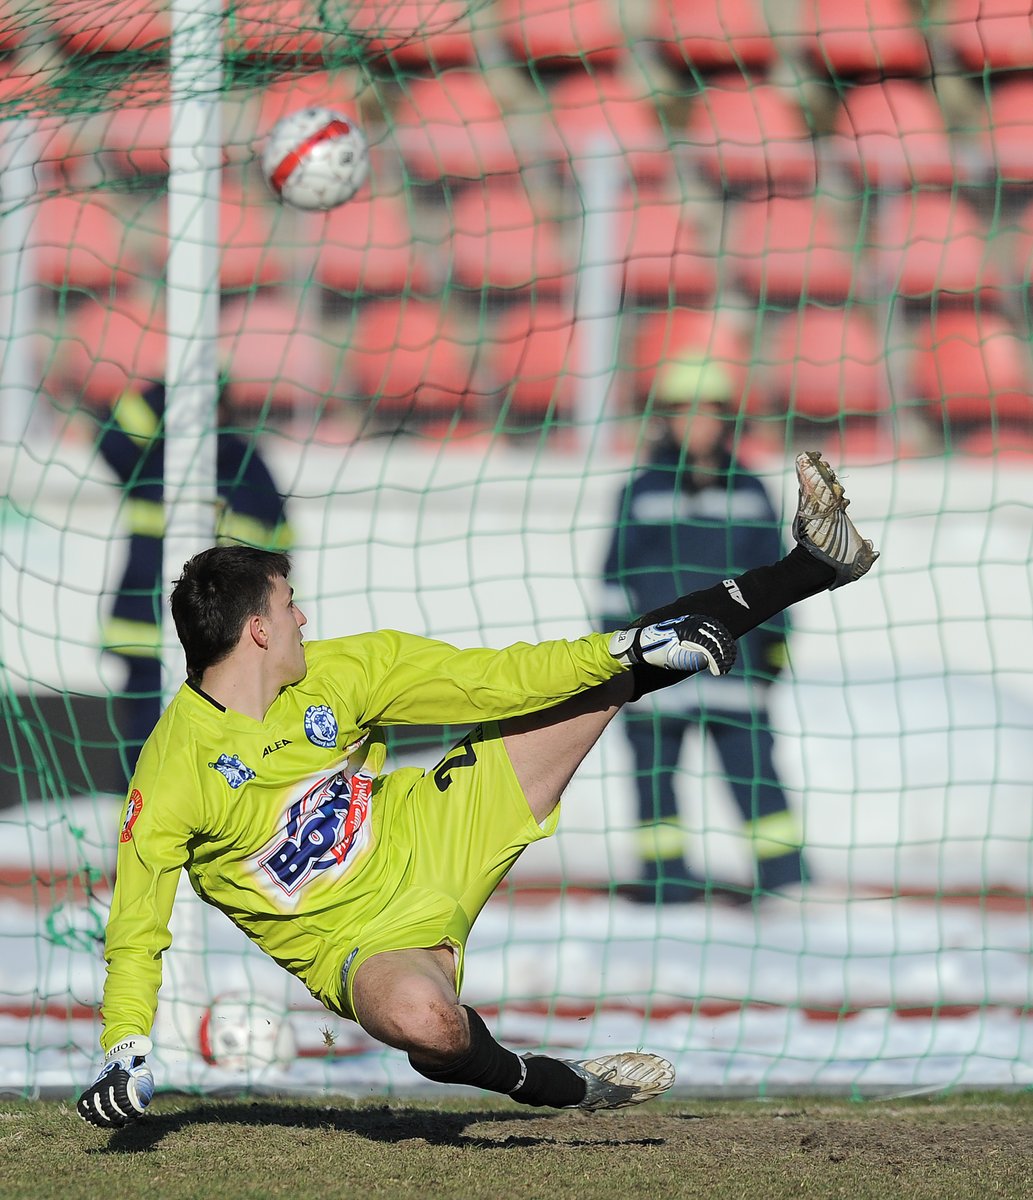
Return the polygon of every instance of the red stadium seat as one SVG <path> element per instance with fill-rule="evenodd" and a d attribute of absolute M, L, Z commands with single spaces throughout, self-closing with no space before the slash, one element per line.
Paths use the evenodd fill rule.
<path fill-rule="evenodd" d="M 51 396 L 81 399 L 93 406 L 105 406 L 130 386 L 138 387 L 165 379 L 166 339 L 163 313 L 159 308 L 129 301 L 120 301 L 115 308 L 90 300 L 68 311 L 48 348 L 44 343 L 44 388 Z"/>
<path fill-rule="evenodd" d="M 459 65 L 471 65 L 477 60 L 469 19 L 470 5 L 461 0 L 394 0 L 360 0 L 349 6 L 347 17 L 350 33 L 361 38 L 371 56 L 386 55 L 396 67 L 416 69 L 430 67 L 436 70 Z"/>
<path fill-rule="evenodd" d="M 1030 466 L 1028 460 L 1033 459 L 1033 430 L 1012 424 L 1004 424 L 994 428 L 980 428 L 963 433 L 952 440 L 952 448 L 959 453 L 972 457 L 987 458 L 1014 462 L 1017 467 L 1028 471 Z"/>
<path fill-rule="evenodd" d="M 632 393 L 641 401 L 646 400 L 652 391 L 658 371 L 666 364 L 689 355 L 700 355 L 720 364 L 729 372 L 737 389 L 744 390 L 749 375 L 750 349 L 748 338 L 737 322 L 726 313 L 712 309 L 678 308 L 641 315 L 633 334 L 629 350 L 625 357 L 625 373 Z"/>
<path fill-rule="evenodd" d="M 1033 179 L 1033 82 L 1027 78 L 1017 78 L 997 85 L 986 99 L 987 128 L 985 133 L 988 152 L 992 159 L 997 178 L 1006 183 L 1029 184 Z"/>
<path fill-rule="evenodd" d="M 108 203 L 68 194 L 45 197 L 34 206 L 28 246 L 32 254 L 33 268 L 39 281 L 53 287 L 69 287 L 104 293 L 114 288 L 127 288 L 142 277 L 143 267 L 137 255 L 127 244 L 127 225 Z"/>
<path fill-rule="evenodd" d="M 48 7 L 54 35 L 72 55 L 111 54 L 132 51 L 158 51 L 167 49 L 171 39 L 170 5 L 164 0 L 51 0 Z"/>
<path fill-rule="evenodd" d="M 477 179 L 487 175 L 519 172 L 520 164 L 500 104 L 481 73 L 470 71 L 451 71 L 438 76 L 417 78 L 404 84 L 405 93 L 394 111 L 393 127 L 403 160 L 416 179 L 431 180 L 446 177 Z"/>
<path fill-rule="evenodd" d="M 499 0 L 496 9 L 498 21 L 497 32 L 504 46 L 515 60 L 543 67 L 581 65 L 599 68 L 615 67 L 628 56 L 628 35 L 617 20 L 614 7 L 605 0 Z"/>
<path fill-rule="evenodd" d="M 547 154 L 557 159 L 566 171 L 577 170 L 585 161 L 601 156 L 618 156 L 636 181 L 648 183 L 668 179 L 672 173 L 672 159 L 669 145 L 663 132 L 652 96 L 623 79 L 607 74 L 586 74 L 576 73 L 554 84 L 548 93 L 547 132 Z"/>
<path fill-rule="evenodd" d="M 870 416 L 888 408 L 888 388 L 884 347 L 867 312 L 855 308 L 835 309 L 807 306 L 778 320 L 761 354 L 760 391 L 770 406 L 814 420 Z"/>
<path fill-rule="evenodd" d="M 254 93 L 257 103 L 255 125 L 247 129 L 241 127 L 236 130 L 236 141 L 245 137 L 256 143 L 261 143 L 278 120 L 292 112 L 311 105 L 321 105 L 354 114 L 356 109 L 356 91 L 354 79 L 350 75 L 325 72 L 313 72 L 298 76 L 285 76 Z"/>
<path fill-rule="evenodd" d="M 316 257 L 315 278 L 324 288 L 348 294 L 388 294 L 428 293 L 432 286 L 432 276 L 424 246 L 415 240 L 407 204 L 403 196 L 389 194 L 373 196 L 364 193 L 342 206 L 311 219 L 308 231 Z"/>
<path fill-rule="evenodd" d="M 219 233 L 221 252 L 219 279 L 223 291 L 281 284 L 290 278 L 292 273 L 284 252 L 275 242 L 273 211 L 269 202 L 229 188 L 223 191 L 219 212 Z"/>
<path fill-rule="evenodd" d="M 724 234 L 725 260 L 735 282 L 753 298 L 796 301 L 800 296 L 842 303 L 856 291 L 856 260 L 849 235 L 839 225 L 830 208 L 812 196 L 742 200 L 730 208 Z"/>
<path fill-rule="evenodd" d="M 298 314 L 297 305 L 267 297 L 254 297 L 227 304 L 220 316 L 219 345 L 220 361 L 232 380 L 234 401 L 240 408 L 290 415 L 306 409 L 320 409 L 326 399 L 330 382 L 329 362 L 331 349 L 315 323 Z"/>
<path fill-rule="evenodd" d="M 806 51 L 812 63 L 835 78 L 869 75 L 928 75 L 931 69 L 929 49 L 906 0 L 804 0 L 800 9 L 800 27 Z"/>
<path fill-rule="evenodd" d="M 725 81 L 719 86 L 709 86 L 695 99 L 688 119 L 687 138 L 691 149 L 700 154 L 702 168 L 714 184 L 733 191 L 788 192 L 812 191 L 817 180 L 814 144 L 800 108 L 778 86 Z"/>
<path fill-rule="evenodd" d="M 763 12 L 761 0 L 724 0 L 719 4 L 700 4 L 698 0 L 661 0 L 655 6 L 650 35 L 658 41 L 661 54 L 670 65 L 682 69 L 689 68 L 702 74 L 733 69 L 764 72 L 776 61 L 776 51 Z"/>
<path fill-rule="evenodd" d="M 255 57 L 284 57 L 296 62 L 320 62 L 326 47 L 327 36 L 316 0 L 233 0 L 232 4 L 226 3 L 226 47 L 229 51 Z"/>
<path fill-rule="evenodd" d="M 577 381 L 577 348 L 573 313 L 568 306 L 552 302 L 520 304 L 507 310 L 496 322 L 490 334 L 487 367 L 493 385 L 502 395 L 504 423 L 526 424 L 530 420 L 540 420 L 552 414 L 567 414 L 572 407 Z"/>
<path fill-rule="evenodd" d="M 935 26 L 953 49 L 964 66 L 973 71 L 1033 68 L 1033 14 L 1028 0 L 949 0 L 938 12 Z"/>
<path fill-rule="evenodd" d="M 1000 272 L 989 257 L 989 244 L 979 216 L 969 202 L 957 193 L 916 191 L 882 198 L 876 222 L 876 232 L 869 242 L 868 253 L 883 289 L 910 300 L 940 295 L 980 297 L 986 300 L 999 299 Z"/>
<path fill-rule="evenodd" d="M 32 145 L 28 150 L 35 159 L 33 175 L 37 191 L 41 191 L 70 186 L 74 189 L 91 173 L 91 166 L 95 159 L 97 144 L 90 117 L 37 117 L 32 132 Z M 5 121 L 0 126 L 0 178 L 8 169 L 13 157 L 21 147 L 18 137 L 23 128 L 15 121 Z M 3 81 L 0 81 L 0 103 L 6 100 L 3 91 Z"/>
<path fill-rule="evenodd" d="M 452 318 L 437 304 L 429 301 L 405 299 L 376 301 L 363 306 L 356 318 L 342 364 L 342 376 L 352 394 L 370 400 L 375 415 L 396 417 L 405 415 L 441 417 L 463 411 L 469 403 L 472 390 L 473 364 L 472 345 L 463 339 Z"/>
<path fill-rule="evenodd" d="M 23 43 L 31 21 L 31 14 L 23 14 L 23 5 L 15 0 L 3 0 L 0 4 L 0 52 L 5 54 L 15 50 Z"/>
<path fill-rule="evenodd" d="M 623 262 L 623 281 L 626 294 L 639 301 L 669 303 L 707 303 L 716 291 L 717 272 L 715 258 L 705 248 L 691 208 L 682 201 L 654 194 L 638 192 L 624 194 L 617 216 L 614 256 Z"/>
<path fill-rule="evenodd" d="M 838 158 L 864 186 L 893 188 L 922 184 L 949 185 L 954 177 L 953 157 L 943 114 L 931 88 L 914 80 L 895 79 L 856 87 L 846 92 L 830 145 Z"/>
<path fill-rule="evenodd" d="M 453 281 L 462 287 L 476 290 L 527 291 L 538 295 L 557 296 L 568 292 L 572 283 L 570 259 L 562 245 L 556 221 L 537 212 L 525 187 L 519 182 L 488 180 L 483 185 L 470 188 L 455 200 L 452 213 L 452 234 L 450 245 Z"/>
<path fill-rule="evenodd" d="M 915 394 L 926 401 L 931 414 L 938 414 L 953 422 L 968 423 L 988 422 L 993 419 L 1029 423 L 1033 418 L 1033 399 L 1031 393 L 1030 351 L 1026 341 L 1018 336 L 1006 318 L 998 314 L 963 311 L 939 312 L 918 330 L 911 365 L 911 377 Z"/>

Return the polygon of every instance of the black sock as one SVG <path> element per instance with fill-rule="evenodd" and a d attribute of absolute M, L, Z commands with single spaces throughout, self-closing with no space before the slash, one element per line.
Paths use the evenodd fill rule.
<path fill-rule="evenodd" d="M 773 564 L 753 569 L 726 582 L 682 597 L 637 619 L 633 625 L 641 627 L 663 620 L 691 614 L 699 614 L 720 620 L 734 638 L 739 638 L 791 605 L 827 589 L 835 581 L 835 572 L 798 545 L 784 558 Z M 635 682 L 634 699 L 687 678 L 688 674 L 642 664 L 632 668 Z"/>
<path fill-rule="evenodd" d="M 492 1036 L 478 1013 L 468 1006 L 463 1005 L 468 1017 L 471 1038 L 469 1050 L 445 1067 L 427 1066 L 409 1057 L 410 1063 L 417 1072 L 435 1082 L 467 1085 L 509 1095 L 519 1103 L 537 1106 L 566 1107 L 579 1103 L 585 1096 L 586 1086 L 584 1081 L 561 1061 L 541 1056 L 533 1056 L 523 1059 L 497 1042 Z"/>

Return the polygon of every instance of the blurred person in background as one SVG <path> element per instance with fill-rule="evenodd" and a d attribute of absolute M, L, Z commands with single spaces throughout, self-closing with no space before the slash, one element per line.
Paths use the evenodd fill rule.
<path fill-rule="evenodd" d="M 788 614 L 782 611 L 740 639 L 738 662 L 729 674 L 658 692 L 624 709 L 622 724 L 632 751 L 637 805 L 638 881 L 618 890 L 629 899 L 648 904 L 690 903 L 713 891 L 744 901 L 803 882 L 806 873 L 798 828 L 776 770 L 768 704 L 770 688 L 787 661 Z M 622 490 L 603 569 L 604 628 L 619 622 L 629 612 L 651 610 L 667 596 L 697 589 L 716 576 L 723 576 L 732 599 L 737 599 L 734 580 L 750 563 L 776 561 L 784 552 L 780 523 L 762 481 L 739 461 L 732 446 L 739 416 L 738 392 L 726 369 L 701 357 L 676 361 L 658 375 L 654 400 L 656 433 L 644 465 Z M 723 776 L 741 816 L 754 863 L 750 888 L 728 890 L 689 866 L 690 839 L 680 814 L 676 782 L 685 736 L 694 728 L 716 748 Z"/>
<path fill-rule="evenodd" d="M 126 678 L 117 718 L 126 782 L 132 777 L 142 745 L 158 721 L 163 706 L 161 685 L 164 509 L 164 434 L 165 386 L 157 383 L 142 390 L 126 389 L 108 411 L 93 414 L 101 424 L 96 446 L 124 489 L 121 513 L 129 534 L 128 553 L 111 609 L 102 629 L 103 650 L 125 661 Z M 284 500 L 258 447 L 256 435 L 234 432 L 232 384 L 221 378 L 218 395 L 216 540 L 220 544 L 243 544 L 271 551 L 289 551 L 292 539 Z"/>

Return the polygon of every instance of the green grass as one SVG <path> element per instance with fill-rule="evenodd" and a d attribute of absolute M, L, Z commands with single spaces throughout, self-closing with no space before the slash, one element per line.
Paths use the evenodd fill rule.
<path fill-rule="evenodd" d="M 675 1101 L 599 1115 L 525 1110 L 503 1101 L 355 1102 L 330 1098 L 295 1100 L 159 1097 L 141 1122 L 111 1135 L 86 1127 L 69 1102 L 0 1101 L 0 1200 L 149 1197 L 159 1200 L 234 1200 L 414 1197 L 457 1200 L 574 1200 L 687 1197 L 697 1200 L 780 1200 L 784 1197 L 842 1197 L 846 1200 L 980 1200 L 1033 1197 L 1033 1096 L 1023 1093 L 961 1095 L 924 1101 Z"/>

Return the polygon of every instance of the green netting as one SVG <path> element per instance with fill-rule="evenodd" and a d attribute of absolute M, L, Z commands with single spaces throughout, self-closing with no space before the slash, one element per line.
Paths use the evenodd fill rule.
<path fill-rule="evenodd" d="M 1033 235 L 1029 18 L 1001 4 L 576 2 L 572 0 L 274 3 L 227 3 L 222 28 L 219 364 L 235 401 L 227 426 L 269 466 L 289 523 L 222 503 L 226 535 L 267 544 L 289 537 L 314 636 L 393 626 L 469 645 L 575 635 L 609 618 L 602 569 L 613 532 L 636 524 L 620 489 L 652 456 L 672 405 L 703 422 L 708 380 L 720 377 L 728 447 L 762 483 L 777 516 L 741 515 L 728 475 L 704 488 L 680 460 L 653 515 L 655 560 L 681 572 L 733 573 L 733 535 L 718 563 L 688 535 L 789 523 L 795 502 L 792 455 L 817 445 L 843 470 L 858 522 L 884 552 L 871 578 L 793 614 L 788 665 L 765 697 L 787 812 L 760 799 L 766 781 L 740 748 L 751 723 L 734 706 L 715 727 L 739 733 L 739 760 L 721 761 L 716 739 L 690 734 L 670 772 L 659 769 L 664 722 L 649 724 L 657 760 L 636 767 L 623 728 L 615 725 L 571 785 L 559 838 L 527 855 L 479 925 L 467 967 L 467 994 L 512 1041 L 572 1050 L 627 1041 L 669 1052 L 691 1086 L 722 1092 L 1027 1084 L 1031 679 L 1029 270 Z M 161 482 L 140 462 L 120 481 L 101 448 L 132 416 L 120 401 L 165 377 L 171 13 L 157 1 L 8 3 L 0 16 L 0 391 L 0 701 L 0 902 L 6 914 L 0 989 L 0 1087 L 70 1089 L 90 1074 L 102 974 L 97 940 L 138 714 L 152 709 L 160 688 L 138 667 L 162 601 L 149 582 L 121 584 L 133 534 L 152 533 Z M 253 1071 L 250 1082 L 351 1090 L 413 1087 L 406 1066 L 339 1024 L 327 1046 L 322 1015 L 213 916 L 191 923 L 163 996 L 197 1026 L 212 999 L 228 993 L 290 1015 L 300 1055 L 285 1074 Z M 262 139 L 278 117 L 312 102 L 342 109 L 359 120 L 371 144 L 371 181 L 355 200 L 324 217 L 278 206 L 260 174 Z M 684 900 L 683 869 L 720 887 L 701 903 L 641 904 L 626 894 L 644 872 Z M 394 761 L 429 763 L 461 730 L 391 730 Z M 228 1076 L 169 1050 L 165 1082 L 223 1087 Z M 800 844 L 812 881 L 800 888 L 791 873 Z M 658 805 L 651 816 L 636 805 L 643 775 Z M 629 549 L 624 602 L 637 583 Z M 763 868 L 786 858 L 783 881 Z"/>

